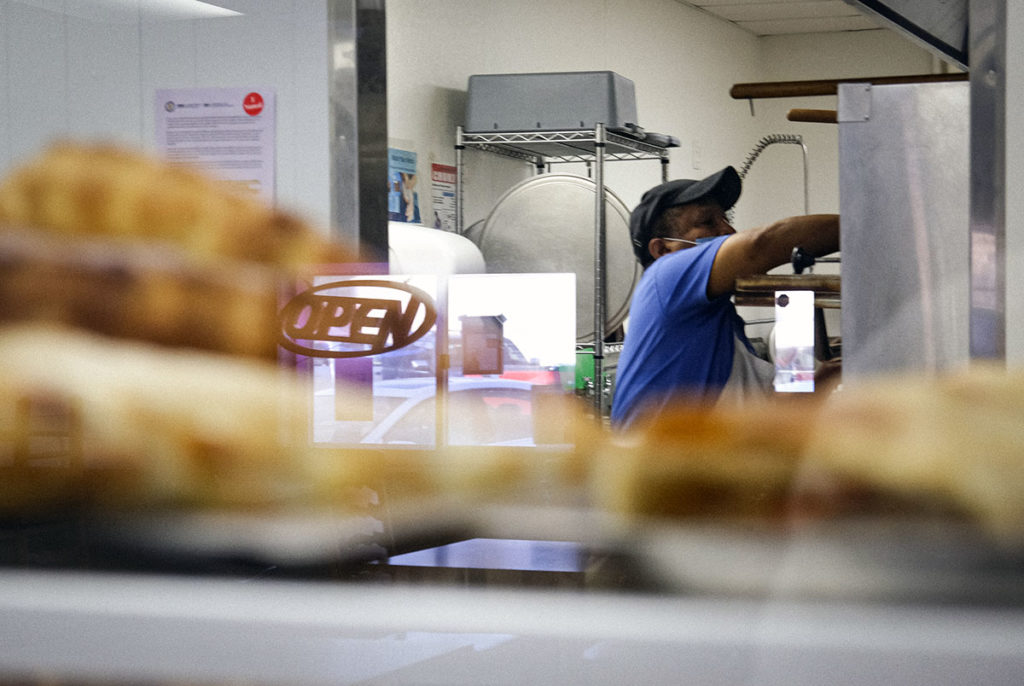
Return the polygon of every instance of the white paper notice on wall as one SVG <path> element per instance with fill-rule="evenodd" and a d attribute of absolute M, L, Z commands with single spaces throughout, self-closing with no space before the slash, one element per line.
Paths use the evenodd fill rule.
<path fill-rule="evenodd" d="M 237 186 L 241 190 L 259 195 L 273 205 L 276 194 L 275 92 L 268 88 L 190 88 L 186 89 L 157 89 L 155 95 L 155 132 L 159 151 L 171 162 L 195 166 Z"/>
<path fill-rule="evenodd" d="M 774 387 L 777 392 L 814 392 L 815 359 L 814 354 L 814 291 L 775 291 L 775 325 L 773 335 L 775 368 Z"/>

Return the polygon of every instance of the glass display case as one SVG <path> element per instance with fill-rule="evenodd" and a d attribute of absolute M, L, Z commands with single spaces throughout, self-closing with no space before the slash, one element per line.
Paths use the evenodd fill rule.
<path fill-rule="evenodd" d="M 863 403 L 830 412 L 794 401 L 772 409 L 723 414 L 679 412 L 650 434 L 610 436 L 589 409 L 536 389 L 566 383 L 573 332 L 560 330 L 555 358 L 515 331 L 522 314 L 491 290 L 490 274 L 449 281 L 452 319 L 403 353 L 354 370 L 335 360 L 317 366 L 299 403 L 279 403 L 277 384 L 293 370 L 272 360 L 268 374 L 251 376 L 238 358 L 176 371 L 137 366 L 169 351 L 87 344 L 69 333 L 18 349 L 5 323 L 0 350 L 0 684 L 404 685 L 571 684 L 1017 685 L 1024 674 L 1024 560 L 1021 544 L 1019 416 L 1024 392 L 1002 383 L 935 387 L 893 382 Z M 0 51 L 8 56 L 3 127 L 0 169 L 6 171 L 73 121 L 79 132 L 147 146 L 156 89 L 259 82 L 276 90 L 278 198 L 380 245 L 386 197 L 366 190 L 386 157 L 382 123 L 383 47 L 357 64 L 352 52 L 361 35 L 381 40 L 383 1 L 271 3 L 221 0 L 217 17 L 147 15 L 140 4 L 0 0 Z M 594 163 L 598 190 L 603 156 L 666 161 L 665 148 L 596 131 L 561 138 L 464 135 L 459 142 L 542 166 L 555 155 Z M 876 480 L 957 498 L 934 509 L 829 478 L 843 447 L 848 469 L 873 465 Z M 390 381 L 391 396 L 344 408 L 335 383 L 360 376 Z M 532 285 L 529 300 L 564 303 L 571 287 L 562 274 Z M 597 257 L 594 376 L 600 378 L 603 353 L 602 262 Z M 59 493 L 113 494 L 136 505 L 46 498 L 47 484 Z M 382 419 L 343 437 L 354 412 L 380 402 Z M 29 369 L 54 382 L 42 392 L 15 396 Z M 312 411 L 297 440 L 282 424 L 294 408 Z M 153 458 L 139 472 L 107 468 L 126 455 Z M 479 436 L 471 413 L 497 421 L 502 432 Z M 439 414 L 436 399 L 463 393 L 470 399 Z M 780 499 L 806 488 L 815 496 L 790 509 Z M 595 252 L 600 256 L 603 197 L 596 199 Z M 127 270 L 104 271 L 113 284 L 135 283 Z M 176 300 L 185 312 L 211 302 L 194 296 Z M 116 431 L 129 423 L 135 434 L 126 451 Z M 82 416 L 76 403 L 99 398 L 101 408 Z M 751 517 L 722 516 L 739 503 Z M 69 350 L 93 352 L 78 367 Z M 174 413 L 160 414 L 149 401 L 169 403 Z M 559 308 L 558 327 L 573 319 Z"/>

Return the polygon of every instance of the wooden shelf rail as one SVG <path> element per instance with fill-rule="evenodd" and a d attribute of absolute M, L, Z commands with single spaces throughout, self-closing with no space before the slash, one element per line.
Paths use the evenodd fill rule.
<path fill-rule="evenodd" d="M 843 79 L 750 83 L 735 84 L 730 90 L 730 96 L 735 99 L 754 99 L 837 95 L 839 83 L 870 83 L 874 85 L 930 83 L 939 82 L 964 81 L 970 79 L 967 73 L 953 73 L 951 74 L 935 74 Z"/>

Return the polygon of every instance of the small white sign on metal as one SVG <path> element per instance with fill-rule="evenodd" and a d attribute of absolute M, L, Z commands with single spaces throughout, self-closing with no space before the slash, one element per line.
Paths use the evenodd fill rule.
<path fill-rule="evenodd" d="M 774 354 L 775 366 L 774 389 L 779 392 L 814 392 L 815 357 L 814 352 L 814 291 L 775 291 L 775 304 Z"/>

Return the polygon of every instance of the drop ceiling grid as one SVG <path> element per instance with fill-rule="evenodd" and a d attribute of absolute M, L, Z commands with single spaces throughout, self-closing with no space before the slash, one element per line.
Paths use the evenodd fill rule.
<path fill-rule="evenodd" d="M 702 10 L 737 25 L 758 36 L 806 33 L 867 30 L 880 28 L 877 22 L 842 0 L 676 0 L 682 3 Z"/>

